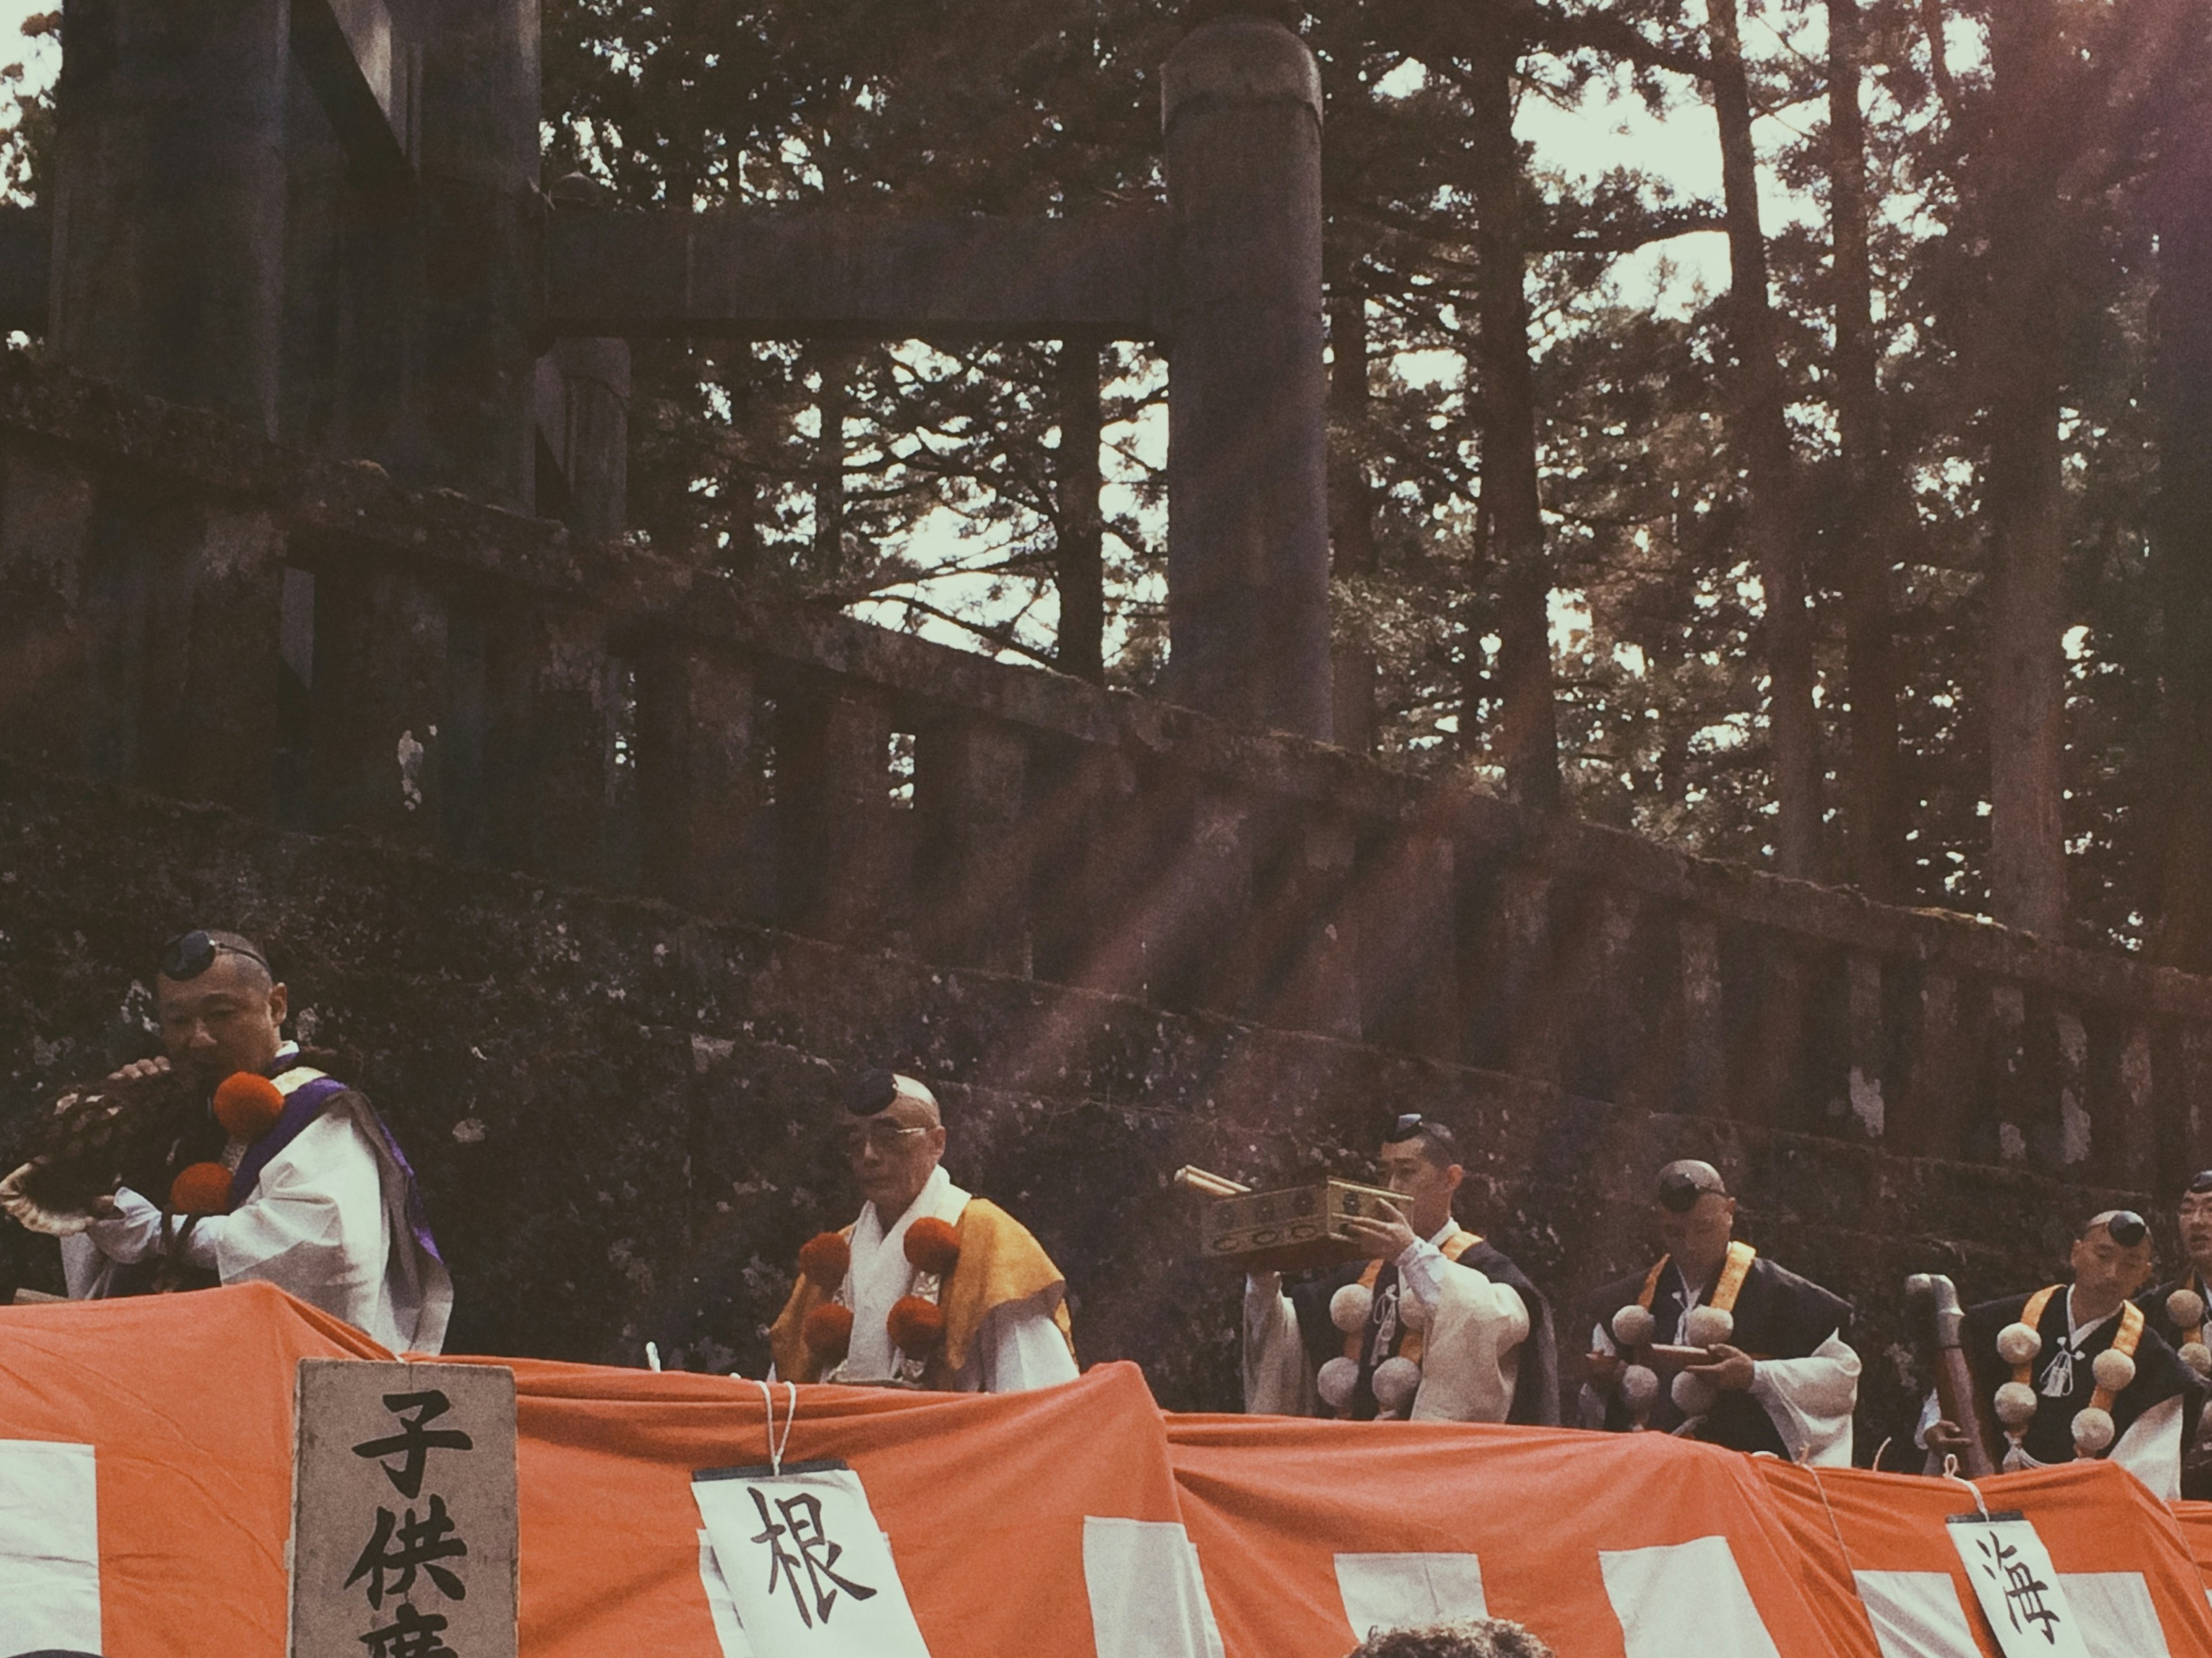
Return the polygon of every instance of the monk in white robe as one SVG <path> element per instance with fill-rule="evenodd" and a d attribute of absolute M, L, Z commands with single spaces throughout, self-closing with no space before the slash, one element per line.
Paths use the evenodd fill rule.
<path fill-rule="evenodd" d="M 1456 1224 L 1451 1206 L 1465 1175 L 1450 1127 L 1412 1113 L 1396 1118 L 1379 1158 L 1385 1182 L 1405 1199 L 1402 1210 L 1350 1219 L 1346 1229 L 1370 1259 L 1285 1289 L 1279 1273 L 1248 1276 L 1243 1320 L 1243 1392 L 1248 1413 L 1551 1424 L 1558 1422 L 1555 1349 L 1549 1305 L 1506 1255 Z"/>
<path fill-rule="evenodd" d="M 939 1103 L 926 1085 L 909 1077 L 875 1071 L 861 1078 L 848 1097 L 843 1148 L 866 1203 L 850 1227 L 814 1239 L 801 1254 L 801 1273 L 770 1333 L 775 1376 L 793 1381 L 893 1384 L 939 1391 L 1010 1393 L 1055 1385 L 1078 1376 L 1063 1276 L 1030 1233 L 1005 1211 L 955 1185 L 941 1165 L 946 1139 Z"/>
<path fill-rule="evenodd" d="M 283 1102 L 281 1114 L 251 1141 L 234 1136 L 222 1156 L 232 1179 L 227 1212 L 197 1214 L 186 1224 L 126 1184 L 77 1216 L 44 1213 L 19 1197 L 20 1171 L 0 1187 L 0 1202 L 27 1225 L 59 1236 L 68 1293 L 77 1300 L 134 1293 L 149 1285 L 157 1264 L 195 1269 L 223 1284 L 264 1281 L 354 1326 L 396 1353 L 441 1351 L 453 1302 L 451 1278 L 430 1236 L 411 1172 L 390 1132 L 364 1096 L 301 1058 L 298 1046 L 281 1035 L 289 999 L 258 946 L 235 934 L 195 932 L 173 942 L 155 987 L 166 1055 L 125 1067 L 112 1081 L 179 1073 L 208 1090 L 237 1072 L 269 1078 Z"/>

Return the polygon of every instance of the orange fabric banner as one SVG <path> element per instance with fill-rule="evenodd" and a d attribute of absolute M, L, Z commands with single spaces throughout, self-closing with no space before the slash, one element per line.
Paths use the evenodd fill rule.
<path fill-rule="evenodd" d="M 2170 1505 L 2185 1544 L 2190 1550 L 2209 1594 L 2212 1595 L 2212 1502 L 2181 1502 Z"/>
<path fill-rule="evenodd" d="M 1416 1611 L 1425 1587 L 1440 1612 L 1480 1610 L 1522 1623 L 1572 1658 L 1777 1652 L 1789 1658 L 1880 1658 L 1869 1629 L 1827 1586 L 1802 1584 L 1800 1556 L 1753 1461 L 1731 1452 L 1657 1434 L 1602 1436 L 1575 1430 L 1432 1424 L 1328 1422 L 1244 1417 L 1169 1417 L 1167 1433 L 1183 1509 L 1230 1658 L 1340 1658 L 1366 1631 L 1353 1620 L 1397 1606 Z"/>
<path fill-rule="evenodd" d="M 1996 1477 L 1978 1483 L 1981 1500 L 1993 1514 L 2015 1510 L 2034 1523 L 2078 1616 L 2104 1635 L 2090 1643 L 2092 1653 L 2156 1653 L 2160 1636 L 2172 1658 L 2212 1658 L 2212 1620 L 2194 1557 L 2173 1515 L 2131 1475 L 2106 1462 L 2091 1461 Z M 1807 1578 L 1821 1585 L 1826 1606 L 1850 1593 L 1867 1607 L 1951 1615 L 1972 1635 L 1972 1649 L 1928 1646 L 1929 1658 L 1970 1658 L 1972 1651 L 1998 1658 L 1946 1523 L 1948 1516 L 1977 1512 L 1973 1491 L 1959 1482 L 1863 1471 L 1816 1471 L 1759 1458 L 1753 1465 L 1771 1490 L 1805 1564 Z M 1926 1599 L 1931 1573 L 1948 1576 L 1954 1594 Z"/>
<path fill-rule="evenodd" d="M 389 1357 L 362 1334 L 262 1284 L 181 1296 L 0 1310 L 0 1511 L 16 1478 L 36 1503 L 72 1500 L 39 1455 L 9 1460 L 9 1442 L 88 1450 L 97 1495 L 96 1619 L 101 1651 L 138 1658 L 281 1658 L 285 1644 L 295 1372 L 302 1357 Z M 784 1460 L 847 1459 L 860 1475 L 925 1637 L 938 1654 L 1094 1658 L 1092 1596 L 1105 1591 L 1085 1560 L 1098 1521 L 1174 1522 L 1180 1517 L 1158 1413 L 1137 1367 L 1115 1363 L 1050 1392 L 996 1398 L 801 1387 Z M 603 1658 L 611 1652 L 651 1652 L 663 1658 L 722 1658 L 703 1579 L 691 1476 L 696 1470 L 769 1462 L 768 1411 L 757 1382 L 517 1360 L 522 1649 L 532 1658 Z M 1123 1582 L 1163 1555 L 1123 1536 L 1111 1561 Z M 0 1512 L 0 1653 L 9 1638 L 8 1515 Z M 779 1385 L 773 1401 L 781 1442 L 791 1393 Z M 90 1480 L 79 1505 L 92 1520 Z"/>

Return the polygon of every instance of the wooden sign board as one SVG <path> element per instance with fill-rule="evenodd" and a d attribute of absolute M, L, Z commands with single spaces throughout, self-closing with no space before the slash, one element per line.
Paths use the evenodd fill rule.
<path fill-rule="evenodd" d="M 289 1649 L 291 1658 L 517 1658 L 516 1389 L 512 1371 L 502 1367 L 310 1359 L 301 1361 L 297 1380 Z"/>
<path fill-rule="evenodd" d="M 1206 1258 L 1227 1261 L 1247 1271 L 1299 1271 L 1339 1264 L 1361 1257 L 1364 1251 L 1346 1241 L 1340 1228 L 1345 1218 L 1375 1215 L 1379 1203 L 1402 1209 L 1405 1199 L 1381 1188 L 1331 1179 L 1297 1187 L 1214 1199 L 1201 1212 L 1201 1248 Z"/>

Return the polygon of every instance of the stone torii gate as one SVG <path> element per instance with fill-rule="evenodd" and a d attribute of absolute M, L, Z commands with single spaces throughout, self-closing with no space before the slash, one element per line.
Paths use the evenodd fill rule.
<path fill-rule="evenodd" d="M 273 438 L 385 465 L 399 481 L 531 510 L 542 429 L 585 534 L 620 527 L 629 337 L 1150 340 L 1170 359 L 1170 695 L 1237 721 L 1327 738 L 1331 734 L 1317 66 L 1304 46 L 1279 23 L 1229 7 L 1186 35 L 1162 72 L 1169 210 L 1107 210 L 1073 218 L 896 220 L 819 212 L 613 213 L 551 200 L 540 189 L 539 0 L 66 0 L 50 282 L 38 281 L 44 220 L 0 234 L 0 319 L 43 322 L 52 350 L 87 373 L 178 402 L 219 410 Z M 1096 450 L 1069 463 L 1096 486 Z"/>

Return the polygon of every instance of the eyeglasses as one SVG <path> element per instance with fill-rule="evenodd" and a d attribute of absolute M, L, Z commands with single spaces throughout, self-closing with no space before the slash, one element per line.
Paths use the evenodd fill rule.
<path fill-rule="evenodd" d="M 163 948 L 160 968 L 161 975 L 175 982 L 189 981 L 201 975 L 210 968 L 220 953 L 231 953 L 253 960 L 269 972 L 269 963 L 257 950 L 217 941 L 205 930 L 195 929 L 173 938 Z"/>
<path fill-rule="evenodd" d="M 856 1160 L 872 1147 L 879 1156 L 889 1157 L 896 1153 L 904 1139 L 929 1133 L 926 1126 L 902 1127 L 887 1124 L 872 1124 L 863 1127 L 850 1128 L 839 1135 L 840 1147 L 848 1158 Z"/>

